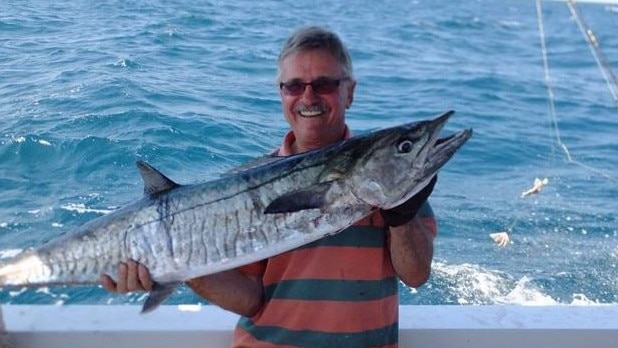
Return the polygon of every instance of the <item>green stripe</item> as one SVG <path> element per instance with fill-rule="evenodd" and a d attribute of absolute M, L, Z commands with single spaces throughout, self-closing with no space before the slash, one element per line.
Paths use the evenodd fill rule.
<path fill-rule="evenodd" d="M 369 330 L 361 332 L 347 333 L 335 333 L 304 330 L 288 330 L 284 328 L 273 326 L 260 326 L 256 325 L 248 318 L 243 317 L 238 321 L 238 326 L 245 330 L 258 340 L 267 342 L 277 345 L 286 345 L 311 348 L 336 347 L 344 347 L 349 348 L 379 346 L 390 345 L 398 343 L 398 323 L 393 324 L 379 329 Z"/>
<path fill-rule="evenodd" d="M 325 280 L 317 279 L 287 280 L 265 287 L 265 296 L 267 300 L 274 299 L 315 300 L 338 301 L 367 301 L 381 299 L 398 293 L 398 283 L 396 277 L 390 277 L 380 280 Z"/>
<path fill-rule="evenodd" d="M 384 247 L 386 242 L 385 227 L 363 226 L 351 226 L 337 234 L 323 238 L 299 248 L 300 249 L 309 248 L 313 248 L 321 246 L 340 246 L 363 247 L 369 247 L 380 248 Z"/>

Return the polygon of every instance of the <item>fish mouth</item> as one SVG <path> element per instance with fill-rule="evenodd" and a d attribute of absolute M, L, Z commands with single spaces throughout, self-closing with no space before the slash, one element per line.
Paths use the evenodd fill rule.
<path fill-rule="evenodd" d="M 410 169 L 411 177 L 414 182 L 414 186 L 397 201 L 380 207 L 384 209 L 389 209 L 400 204 L 416 194 L 429 184 L 439 171 L 467 141 L 472 135 L 472 129 L 466 129 L 445 137 L 440 138 L 439 134 L 455 111 L 450 110 L 431 120 L 422 121 L 405 125 L 410 132 L 414 132 L 414 129 L 418 129 L 427 136 L 422 148 L 419 152 Z"/>
<path fill-rule="evenodd" d="M 447 137 L 439 138 L 439 134 L 456 111 L 450 110 L 443 113 L 439 116 L 431 120 L 421 121 L 422 127 L 428 136 L 422 148 L 419 152 L 419 159 L 413 166 L 414 169 L 419 171 L 424 181 L 428 182 L 437 172 L 454 154 L 467 140 L 471 135 L 471 129 L 465 130 Z M 419 127 L 419 123 L 411 123 L 406 126 L 412 128 Z"/>
<path fill-rule="evenodd" d="M 436 139 L 431 140 L 432 147 L 430 148 L 425 161 L 423 176 L 427 176 L 428 181 L 432 178 L 437 171 L 450 160 L 453 155 L 469 140 L 473 133 L 472 127 L 450 135 L 446 137 L 438 138 L 437 132 L 432 136 Z M 435 122 L 445 117 L 447 118 L 454 112 L 450 112 L 433 121 Z M 440 128 L 445 124 L 446 120 L 440 123 Z"/>

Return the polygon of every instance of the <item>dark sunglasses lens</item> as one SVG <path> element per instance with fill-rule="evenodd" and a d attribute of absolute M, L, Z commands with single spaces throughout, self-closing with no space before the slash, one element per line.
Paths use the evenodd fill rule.
<path fill-rule="evenodd" d="M 290 81 L 292 82 L 282 83 L 281 86 L 284 91 L 285 92 L 290 95 L 298 95 L 302 93 L 304 89 L 305 86 L 303 82 L 299 81 Z"/>
<path fill-rule="evenodd" d="M 332 93 L 336 90 L 339 85 L 339 80 L 327 79 L 318 79 L 311 84 L 315 92 L 321 94 L 328 94 Z"/>

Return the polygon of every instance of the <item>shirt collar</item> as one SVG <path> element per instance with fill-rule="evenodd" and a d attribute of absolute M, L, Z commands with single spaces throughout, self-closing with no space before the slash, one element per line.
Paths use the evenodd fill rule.
<path fill-rule="evenodd" d="M 271 154 L 278 156 L 288 156 L 293 155 L 292 144 L 295 142 L 296 138 L 293 130 L 289 130 L 284 136 L 280 147 L 274 150 Z M 351 132 L 346 124 L 343 137 L 341 140 L 349 139 L 351 136 Z"/>

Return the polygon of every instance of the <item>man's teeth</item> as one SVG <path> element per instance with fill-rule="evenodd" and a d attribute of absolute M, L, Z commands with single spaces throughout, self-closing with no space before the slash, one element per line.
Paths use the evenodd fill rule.
<path fill-rule="evenodd" d="M 322 112 L 321 110 L 317 110 L 313 111 L 305 110 L 306 111 L 301 111 L 299 112 L 301 116 L 306 117 L 313 117 L 321 114 Z"/>

